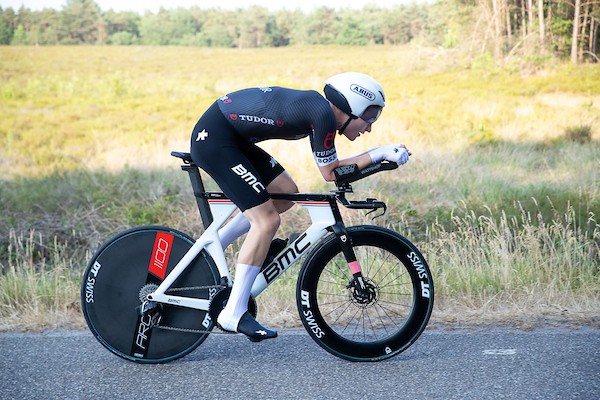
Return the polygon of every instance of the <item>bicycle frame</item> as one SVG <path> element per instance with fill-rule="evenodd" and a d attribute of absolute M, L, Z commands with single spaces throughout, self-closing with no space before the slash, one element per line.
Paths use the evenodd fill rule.
<path fill-rule="evenodd" d="M 283 199 L 292 201 L 308 210 L 311 221 L 311 225 L 275 257 L 273 261 L 257 276 L 250 294 L 255 298 L 304 255 L 320 240 L 330 232 L 334 233 L 339 239 L 350 270 L 360 288 L 364 288 L 361 270 L 347 237 L 346 229 L 339 211 L 338 202 L 348 208 L 377 210 L 381 208 L 386 209 L 385 203 L 374 199 L 368 199 L 364 201 L 348 201 L 344 194 L 353 192 L 348 182 L 343 184 L 338 180 L 338 191 L 330 194 L 271 194 L 271 199 Z M 210 299 L 200 299 L 166 294 L 170 287 L 197 256 L 205 249 L 212 258 L 222 278 L 226 278 L 227 285 L 231 285 L 232 279 L 218 231 L 237 209 L 236 205 L 222 193 L 205 191 L 198 167 L 192 161 L 187 153 L 172 152 L 171 154 L 183 160 L 182 170 L 188 172 L 201 217 L 205 227 L 205 231 L 153 293 L 147 297 L 150 301 L 175 305 L 207 311 L 210 305 Z M 391 167 L 379 164 L 366 170 L 354 172 L 351 167 L 349 173 L 357 179 Z"/>
<path fill-rule="evenodd" d="M 251 293 L 255 298 L 287 270 L 298 260 L 308 252 L 310 248 L 327 234 L 332 226 L 342 223 L 335 195 L 313 194 L 275 194 L 273 198 L 292 200 L 308 211 L 312 223 L 309 227 L 275 257 L 273 261 L 258 276 L 252 288 Z M 164 303 L 202 310 L 209 310 L 210 300 L 171 295 L 166 294 L 170 287 L 202 250 L 206 250 L 213 259 L 222 277 L 226 277 L 228 282 L 232 282 L 231 274 L 227 264 L 218 231 L 232 214 L 238 209 L 236 205 L 220 193 L 205 193 L 212 198 L 208 200 L 209 206 L 214 219 L 205 231 L 148 299 L 155 302 Z"/>

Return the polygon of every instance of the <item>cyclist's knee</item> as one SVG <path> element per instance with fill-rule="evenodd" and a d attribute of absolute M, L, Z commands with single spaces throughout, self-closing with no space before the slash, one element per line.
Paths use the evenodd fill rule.
<path fill-rule="evenodd" d="M 279 227 L 281 222 L 281 218 L 279 213 L 274 207 L 273 209 L 274 212 L 269 213 L 269 214 L 265 221 L 264 221 L 266 225 L 266 229 L 264 230 L 268 230 L 267 229 L 274 235 L 277 230 Z"/>
<path fill-rule="evenodd" d="M 248 219 L 252 228 L 256 229 L 269 234 L 274 234 L 280 226 L 281 220 L 280 216 L 272 201 L 260 205 L 248 210 L 244 213 Z"/>

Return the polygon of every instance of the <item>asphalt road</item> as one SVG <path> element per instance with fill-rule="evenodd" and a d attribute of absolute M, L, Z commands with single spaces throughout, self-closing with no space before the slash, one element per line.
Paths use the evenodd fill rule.
<path fill-rule="evenodd" d="M 483 399 L 600 399 L 600 330 L 591 328 L 569 329 L 537 329 L 529 332 L 507 329 L 446 331 L 427 330 L 415 344 L 403 353 L 389 360 L 376 363 L 352 363 L 333 357 L 318 347 L 303 330 L 281 330 L 278 339 L 254 344 L 239 335 L 213 335 L 194 352 L 182 359 L 165 365 L 139 365 L 116 357 L 103 348 L 87 331 L 54 331 L 42 333 L 0 333 L 0 399 L 131 399 L 142 400 L 165 399 Z"/>

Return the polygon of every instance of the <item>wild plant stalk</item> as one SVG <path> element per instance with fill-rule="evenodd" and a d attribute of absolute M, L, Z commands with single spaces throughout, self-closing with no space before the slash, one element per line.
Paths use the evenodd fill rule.
<path fill-rule="evenodd" d="M 432 225 L 419 245 L 426 256 L 435 278 L 437 305 L 432 321 L 458 323 L 461 315 L 467 310 L 472 314 L 469 323 L 508 318 L 535 321 L 546 314 L 554 316 L 566 312 L 579 321 L 594 322 L 600 315 L 600 226 L 591 212 L 586 226 L 578 226 L 575 222 L 575 210 L 571 206 L 565 214 L 556 214 L 551 223 L 545 223 L 539 214 L 533 214 L 523 209 L 520 219 L 499 214 L 478 215 L 472 211 L 453 216 L 450 229 L 441 224 Z M 82 322 L 79 313 L 79 289 L 82 267 L 87 261 L 77 254 L 83 254 L 89 259 L 89 252 L 72 252 L 68 243 L 60 243 L 56 237 L 49 242 L 33 230 L 27 236 L 10 230 L 6 264 L 0 264 L 0 316 L 3 322 L 0 329 L 16 326 L 27 329 L 58 326 L 66 324 L 81 326 Z M 259 307 L 264 319 L 281 325 L 294 326 L 299 322 L 295 317 L 294 284 L 297 266 L 289 274 L 259 298 Z"/>
<path fill-rule="evenodd" d="M 519 204 L 521 211 L 520 218 L 508 216 L 503 212 L 496 216 L 488 208 L 488 215 L 476 215 L 473 211 L 452 216 L 452 228 L 447 228 L 440 224 L 433 225 L 422 245 L 434 272 L 440 316 L 447 321 L 458 322 L 461 310 L 468 308 L 484 321 L 504 314 L 506 318 L 521 319 L 525 316 L 540 318 L 545 314 L 571 316 L 575 319 L 599 322 L 600 312 L 600 227 L 594 214 L 590 212 L 587 225 L 577 225 L 573 206 L 569 206 L 565 214 L 556 212 L 551 223 L 545 223 L 540 212 L 530 213 Z"/>
<path fill-rule="evenodd" d="M 7 264 L 0 263 L 0 330 L 16 326 L 25 329 L 37 329 L 47 327 L 55 327 L 73 324 L 80 327 L 81 323 L 74 315 L 79 315 L 79 287 L 81 279 L 80 270 L 81 260 L 74 259 L 72 255 L 78 253 L 70 251 L 68 243 L 59 243 L 56 237 L 49 243 L 44 242 L 43 236 L 32 230 L 28 235 L 17 235 L 13 229 L 9 234 L 9 244 L 7 250 Z"/>

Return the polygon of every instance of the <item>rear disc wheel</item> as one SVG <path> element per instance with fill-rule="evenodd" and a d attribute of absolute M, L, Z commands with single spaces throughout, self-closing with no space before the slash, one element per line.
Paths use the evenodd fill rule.
<path fill-rule="evenodd" d="M 89 329 L 101 344 L 113 353 L 128 360 L 140 363 L 165 363 L 184 356 L 199 346 L 206 338 L 213 325 L 207 311 L 185 308 L 174 305 L 145 302 L 147 295 L 153 292 L 194 243 L 193 239 L 181 232 L 169 228 L 152 226 L 135 228 L 121 233 L 107 241 L 92 258 L 84 274 L 81 292 L 82 310 Z M 202 251 L 172 285 L 176 295 L 209 300 L 220 288 L 218 271 L 212 259 L 206 252 Z M 174 330 L 161 329 L 159 325 L 178 328 Z M 140 315 L 141 307 L 146 307 L 147 312 Z"/>

